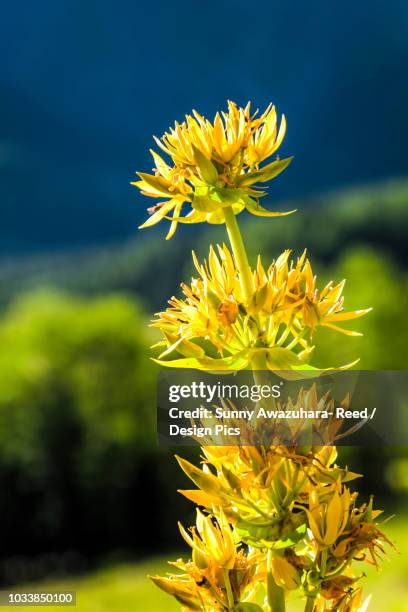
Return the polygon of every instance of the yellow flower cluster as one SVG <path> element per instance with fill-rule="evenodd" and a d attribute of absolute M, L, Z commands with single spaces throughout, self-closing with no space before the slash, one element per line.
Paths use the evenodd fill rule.
<path fill-rule="evenodd" d="M 180 524 L 180 529 L 183 537 L 192 550 L 192 560 L 187 562 L 180 559 L 170 564 L 184 573 L 171 574 L 166 577 L 152 576 L 153 582 L 163 590 L 176 598 L 182 605 L 184 610 L 203 610 L 207 612 L 219 612 L 230 610 L 253 595 L 259 574 L 259 554 L 254 551 L 239 550 L 239 543 L 234 532 L 222 512 L 212 515 L 205 516 L 197 509 L 196 527 L 191 528 L 191 536 Z"/>
<path fill-rule="evenodd" d="M 337 450 L 333 447 L 302 448 L 277 446 L 265 447 L 242 446 L 218 447 L 203 447 L 203 463 L 201 469 L 178 457 L 179 465 L 199 489 L 181 491 L 187 498 L 211 513 L 216 509 L 233 527 L 236 539 L 248 546 L 259 550 L 256 575 L 262 573 L 267 551 L 272 553 L 271 568 L 276 583 L 286 591 L 301 588 L 306 596 L 316 599 L 316 610 L 362 610 L 360 589 L 354 587 L 357 580 L 352 574 L 351 565 L 354 561 L 365 561 L 377 567 L 386 543 L 393 546 L 374 522 L 381 512 L 372 510 L 372 500 L 367 504 L 357 505 L 357 493 L 351 493 L 346 483 L 359 476 L 336 465 Z"/>
<path fill-rule="evenodd" d="M 282 370 L 300 367 L 309 361 L 313 348 L 313 331 L 319 326 L 331 328 L 348 335 L 361 335 L 356 332 L 340 327 L 339 323 L 363 316 L 370 309 L 345 312 L 343 294 L 344 280 L 337 284 L 329 283 L 320 291 L 317 286 L 317 281 L 305 251 L 296 263 L 290 260 L 290 250 L 285 251 L 266 270 L 259 257 L 256 269 L 251 272 L 252 291 L 249 299 L 243 295 L 241 275 L 228 248 L 224 246 L 218 246 L 218 255 L 211 246 L 208 260 L 201 265 L 193 253 L 198 278 L 193 278 L 190 285 L 182 284 L 183 298 L 172 297 L 169 308 L 158 314 L 152 325 L 159 328 L 165 339 L 158 345 L 165 347 L 158 361 L 164 365 L 174 367 L 221 370 L 237 370 L 245 368 L 257 357 L 261 369 Z M 163 360 L 172 352 L 178 352 L 182 357 L 174 360 Z"/>
<path fill-rule="evenodd" d="M 310 509 L 311 515 L 317 524 L 321 525 L 321 521 L 314 517 L 313 498 L 310 498 L 317 483 L 322 483 L 331 492 L 339 482 L 348 482 L 358 476 L 335 465 L 336 452 L 334 447 L 324 447 L 302 453 L 303 448 L 279 446 L 264 447 L 246 446 L 206 446 L 202 448 L 204 455 L 204 463 L 201 469 L 183 459 L 178 458 L 181 468 L 200 489 L 181 491 L 191 501 L 210 510 L 214 505 L 223 509 L 225 514 L 238 530 L 243 541 L 255 547 L 273 547 L 276 541 L 287 539 L 290 535 L 297 538 L 304 534 L 303 527 L 308 519 L 305 513 L 299 511 L 298 503 Z"/>
<path fill-rule="evenodd" d="M 376 566 L 385 554 L 385 544 L 393 546 L 375 522 L 382 511 L 373 510 L 372 501 L 358 505 L 358 494 L 350 491 L 348 483 L 360 476 L 337 465 L 337 449 L 333 446 L 223 446 L 203 445 L 202 466 L 198 466 L 177 456 L 181 469 L 198 488 L 179 492 L 203 510 L 197 510 L 196 527 L 191 529 L 191 535 L 180 525 L 181 534 L 192 550 L 192 561 L 174 563 L 185 573 L 164 578 L 154 577 L 155 583 L 183 603 L 187 610 L 212 610 L 235 609 L 259 612 L 259 586 L 270 571 L 276 585 L 288 596 L 291 590 L 301 590 L 315 612 L 338 610 L 345 612 L 363 612 L 368 606 L 369 598 L 363 602 L 358 580 L 353 573 L 352 563 L 365 561 Z M 330 410 L 332 403 L 327 392 L 319 398 L 314 383 L 308 391 L 301 390 L 296 400 L 289 400 L 284 408 L 306 406 Z"/>
<path fill-rule="evenodd" d="M 223 207 L 231 207 L 236 215 L 245 208 L 252 214 L 262 216 L 277 216 L 294 212 L 280 213 L 268 211 L 259 205 L 259 198 L 266 195 L 266 191 L 255 186 L 273 179 L 289 165 L 291 158 L 276 160 L 260 167 L 262 162 L 273 155 L 281 145 L 286 129 L 286 122 L 283 116 L 279 126 L 275 106 L 269 105 L 263 114 L 251 113 L 250 103 L 244 108 L 239 108 L 234 102 L 228 102 L 228 112 L 217 113 L 212 123 L 194 111 L 181 124 L 176 122 L 175 126 L 160 139 L 155 138 L 157 144 L 171 160 L 171 166 L 155 152 L 151 151 L 155 163 L 154 174 L 137 173 L 140 179 L 132 184 L 138 187 L 144 195 L 164 200 L 149 209 L 151 216 L 141 227 L 150 227 L 165 218 L 172 221 L 167 238 L 172 238 L 178 223 L 197 223 L 201 222 L 224 223 Z M 182 216 L 182 208 L 186 202 L 189 206 L 188 215 Z"/>

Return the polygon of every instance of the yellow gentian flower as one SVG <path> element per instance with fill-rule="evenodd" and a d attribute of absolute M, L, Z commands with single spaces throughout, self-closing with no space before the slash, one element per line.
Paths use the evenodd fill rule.
<path fill-rule="evenodd" d="M 286 131 L 286 122 L 283 115 L 279 128 L 275 106 L 270 105 L 259 118 L 256 113 L 251 114 L 250 102 L 242 109 L 232 102 L 228 102 L 228 111 L 216 114 L 213 124 L 195 111 L 181 123 L 176 122 L 174 127 L 164 134 L 161 139 L 155 138 L 156 143 L 172 161 L 170 166 L 157 152 L 151 151 L 155 163 L 154 174 L 137 173 L 140 180 L 133 183 L 144 195 L 165 200 L 148 210 L 152 215 L 140 228 L 150 227 L 165 218 L 172 221 L 167 239 L 172 238 L 178 223 L 197 223 L 202 222 L 221 223 L 225 221 L 222 209 L 232 207 L 234 213 L 238 214 L 245 208 L 252 214 L 260 216 L 279 216 L 289 214 L 294 211 L 283 213 L 269 211 L 260 206 L 258 199 L 266 195 L 266 191 L 256 186 L 274 178 L 288 166 L 292 158 L 278 159 L 260 167 L 261 163 L 272 156 L 281 145 Z M 189 206 L 189 214 L 182 216 L 182 209 L 186 202 Z"/>
<path fill-rule="evenodd" d="M 272 574 L 277 585 L 280 586 L 286 590 L 293 590 L 299 588 L 300 584 L 300 575 L 297 569 L 282 556 L 273 556 L 271 563 Z"/>
<path fill-rule="evenodd" d="M 343 532 L 347 524 L 351 500 L 350 492 L 346 487 L 341 495 L 337 491 L 326 501 L 319 501 L 319 491 L 315 489 L 310 492 L 309 497 L 309 510 L 307 511 L 309 522 L 309 526 L 314 537 L 318 544 L 322 547 L 328 547 L 332 546 Z"/>
<path fill-rule="evenodd" d="M 234 534 L 223 512 L 221 510 L 217 517 L 203 515 L 199 509 L 197 509 L 196 527 L 191 529 L 191 536 L 179 522 L 180 531 L 184 539 L 189 545 L 199 556 L 202 561 L 208 565 L 214 561 L 220 568 L 233 569 L 236 555 L 236 544 Z"/>
<path fill-rule="evenodd" d="M 356 590 L 350 594 L 346 595 L 341 601 L 336 609 L 340 612 L 367 612 L 371 599 L 371 595 L 367 596 L 363 602 L 362 597 L 362 588 Z"/>
<path fill-rule="evenodd" d="M 329 327 L 350 335 L 360 335 L 356 332 L 341 328 L 337 323 L 346 320 L 357 318 L 367 313 L 370 309 L 350 311 L 344 311 L 343 282 L 336 285 L 330 283 L 319 293 L 317 281 L 305 252 L 296 262 L 290 261 L 291 250 L 284 251 L 266 270 L 259 257 L 256 269 L 251 271 L 253 290 L 249 298 L 243 294 L 240 272 L 229 249 L 225 245 L 217 247 L 217 252 L 211 246 L 208 260 L 201 264 L 193 253 L 198 278 L 193 278 L 190 285 L 182 284 L 183 298 L 172 297 L 166 310 L 157 314 L 151 325 L 160 329 L 165 339 L 157 345 L 164 347 L 158 362 L 165 366 L 204 369 L 240 370 L 246 367 L 257 354 L 265 365 L 263 369 L 282 370 L 295 368 L 309 361 L 314 347 L 312 343 L 313 333 L 317 326 Z M 171 360 L 163 360 L 173 352 L 178 352 L 183 358 Z M 218 352 L 219 358 L 214 358 L 214 349 Z"/>

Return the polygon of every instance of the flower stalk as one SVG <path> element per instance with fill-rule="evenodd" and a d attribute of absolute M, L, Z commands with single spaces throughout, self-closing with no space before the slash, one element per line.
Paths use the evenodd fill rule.
<path fill-rule="evenodd" d="M 228 606 L 228 610 L 233 610 L 234 606 L 234 597 L 229 576 L 229 571 L 228 569 L 224 569 L 224 578 L 227 596 Z"/>
<path fill-rule="evenodd" d="M 314 612 L 315 608 L 316 597 L 307 596 L 306 603 L 305 607 L 304 612 Z"/>
<path fill-rule="evenodd" d="M 268 601 L 271 612 L 285 612 L 286 608 L 285 601 L 285 593 L 283 588 L 278 586 L 275 581 L 272 570 L 273 551 L 270 547 L 267 551 L 267 593 Z"/>
<path fill-rule="evenodd" d="M 226 207 L 223 210 L 227 232 L 231 246 L 237 268 L 239 272 L 243 295 L 248 302 L 253 291 L 253 285 L 251 276 L 251 272 L 245 247 L 240 229 L 235 215 L 231 207 Z"/>
<path fill-rule="evenodd" d="M 253 290 L 251 274 L 250 268 L 246 251 L 241 232 L 236 218 L 231 208 L 224 208 L 224 213 L 227 232 L 236 264 L 240 274 L 243 294 L 246 300 L 249 300 Z M 286 612 L 284 590 L 276 584 L 272 573 L 271 564 L 273 553 L 272 549 L 267 549 L 267 596 L 271 612 Z M 254 370 L 254 376 L 255 380 L 259 377 L 258 370 L 262 370 L 262 365 L 259 356 L 255 355 L 251 364 Z"/>
<path fill-rule="evenodd" d="M 361 334 L 342 325 L 368 313 L 370 309 L 345 311 L 343 293 L 345 280 L 320 287 L 305 252 L 294 262 L 288 249 L 266 267 L 259 256 L 256 266 L 251 268 L 236 216 L 244 210 L 256 216 L 271 217 L 292 214 L 267 211 L 258 201 L 267 195 L 266 183 L 277 177 L 288 166 L 292 158 L 268 160 L 281 145 L 287 126 L 283 116 L 279 124 L 275 107 L 270 105 L 263 114 L 252 113 L 249 102 L 244 109 L 229 101 L 227 111 L 216 115 L 213 123 L 195 112 L 155 141 L 170 161 L 153 152 L 154 174 L 138 173 L 137 187 L 148 197 L 164 200 L 149 208 L 150 216 L 142 228 L 170 219 L 168 238 L 172 237 L 179 223 L 224 223 L 231 249 L 224 245 L 211 246 L 207 261 L 201 262 L 192 254 L 197 274 L 189 284 L 182 284 L 182 297 L 172 297 L 166 310 L 157 314 L 151 325 L 162 333 L 161 352 L 155 361 L 164 367 L 191 368 L 203 372 L 252 370 L 255 384 L 261 387 L 268 377 L 268 371 L 312 369 L 315 328 L 329 328 L 350 338 Z M 156 585 L 177 599 L 183 611 L 198 610 L 205 612 L 286 612 L 292 590 L 305 598 L 305 612 L 330 611 L 366 612 L 370 599 L 363 600 L 353 569 L 354 563 L 366 561 L 376 566 L 385 554 L 385 544 L 392 545 L 375 521 L 381 512 L 373 509 L 373 502 L 359 504 L 358 494 L 350 491 L 349 482 L 360 476 L 337 464 L 336 423 L 330 424 L 330 442 L 300 443 L 294 426 L 288 419 L 284 425 L 286 445 L 273 441 L 261 445 L 219 446 L 211 436 L 202 442 L 202 465 L 198 467 L 177 456 L 181 468 L 197 488 L 179 491 L 197 506 L 196 524 L 188 530 L 180 525 L 180 533 L 191 550 L 191 559 L 172 562 L 178 573 L 151 577 Z M 334 401 L 328 393 L 320 396 L 314 384 L 283 402 L 271 398 L 270 405 L 281 410 L 333 411 Z M 341 403 L 348 408 L 349 397 Z"/>

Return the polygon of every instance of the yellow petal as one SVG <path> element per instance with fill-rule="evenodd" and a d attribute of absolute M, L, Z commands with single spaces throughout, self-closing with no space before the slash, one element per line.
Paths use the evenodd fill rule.
<path fill-rule="evenodd" d="M 167 214 L 169 212 L 176 206 L 177 202 L 175 200 L 171 200 L 162 204 L 162 206 L 141 225 L 140 224 L 139 229 L 143 229 L 154 225 L 161 221 Z"/>
<path fill-rule="evenodd" d="M 343 509 L 340 497 L 336 492 L 332 497 L 327 507 L 326 518 L 326 526 L 324 538 L 324 541 L 327 546 L 329 546 L 333 544 L 338 536 L 341 523 L 343 519 Z"/>

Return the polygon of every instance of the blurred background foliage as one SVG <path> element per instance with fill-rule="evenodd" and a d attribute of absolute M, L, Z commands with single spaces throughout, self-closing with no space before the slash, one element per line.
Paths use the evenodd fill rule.
<path fill-rule="evenodd" d="M 129 525 L 135 510 L 134 500 L 126 498 L 130 483 L 137 482 L 139 470 L 151 452 L 154 445 L 153 370 L 146 358 L 147 337 L 143 318 L 133 302 L 124 296 L 109 296 L 86 300 L 65 293 L 48 290 L 21 294 L 4 313 L 0 329 L 0 480 L 3 493 L 0 503 L 0 511 L 3 518 L 3 554 L 42 549 L 51 551 L 56 544 L 103 551 L 124 541 L 124 524 Z M 17 542 L 13 528 L 17 523 L 20 527 Z"/>

